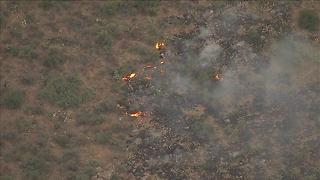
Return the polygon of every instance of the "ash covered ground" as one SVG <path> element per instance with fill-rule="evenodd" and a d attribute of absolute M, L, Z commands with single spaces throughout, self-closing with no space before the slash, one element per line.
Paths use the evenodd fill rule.
<path fill-rule="evenodd" d="M 320 80 L 319 47 L 315 48 L 311 41 L 287 28 L 290 21 L 288 10 L 290 3 L 282 2 L 267 19 L 246 10 L 246 3 L 236 3 L 232 6 L 221 7 L 214 6 L 196 14 L 185 14 L 181 17 L 185 24 L 192 19 L 196 21 L 196 28 L 189 33 L 179 34 L 167 40 L 163 58 L 165 62 L 160 68 L 151 71 L 153 79 L 147 82 L 129 82 L 133 86 L 129 89 L 128 104 L 146 113 L 138 121 L 141 125 L 128 143 L 129 156 L 124 164 L 126 173 L 130 172 L 131 176 L 136 178 L 165 179 L 290 179 L 319 178 L 320 155 L 318 150 L 320 146 L 319 131 L 320 104 L 319 89 Z M 169 24 L 176 19 L 167 18 Z M 293 171 L 304 174 L 298 177 Z M 248 35 L 245 31 L 253 33 Z"/>

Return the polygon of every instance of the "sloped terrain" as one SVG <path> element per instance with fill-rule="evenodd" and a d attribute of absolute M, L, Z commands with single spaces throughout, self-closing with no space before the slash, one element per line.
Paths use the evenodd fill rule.
<path fill-rule="evenodd" d="M 55 1 L 24 2 L 1 1 L 0 5 L 1 41 L 0 88 L 1 92 L 0 103 L 0 179 L 304 179 L 315 180 L 320 178 L 320 108 L 320 48 L 319 13 L 320 5 L 319 1 L 261 1 L 257 2 L 227 1 L 110 1 L 81 2 Z"/>

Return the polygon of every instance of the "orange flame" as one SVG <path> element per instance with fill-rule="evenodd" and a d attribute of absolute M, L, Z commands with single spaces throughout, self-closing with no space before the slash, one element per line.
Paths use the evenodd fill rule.
<path fill-rule="evenodd" d="M 131 74 L 130 74 L 129 78 L 132 78 L 136 76 L 136 75 L 137 74 L 133 73 Z"/>
<path fill-rule="evenodd" d="M 162 42 L 158 42 L 155 44 L 155 48 L 159 50 L 160 49 L 164 47 L 166 45 Z"/>
<path fill-rule="evenodd" d="M 153 66 L 151 65 L 146 65 L 145 68 L 153 68 Z"/>
<path fill-rule="evenodd" d="M 221 74 L 217 74 L 213 76 L 213 80 L 214 80 L 218 81 L 222 79 L 223 78 L 219 75 Z"/>
<path fill-rule="evenodd" d="M 153 78 L 149 76 L 146 76 L 145 79 L 147 80 L 151 80 Z"/>
<path fill-rule="evenodd" d="M 123 80 L 127 81 L 135 77 L 136 75 L 136 73 L 132 73 L 130 74 L 129 74 L 122 78 L 122 80 Z"/>
<path fill-rule="evenodd" d="M 164 64 L 165 62 L 164 61 L 160 61 L 160 64 Z"/>
<path fill-rule="evenodd" d="M 135 111 L 137 112 L 133 112 L 129 114 L 131 117 L 138 117 L 142 115 L 142 112 L 140 111 Z"/>

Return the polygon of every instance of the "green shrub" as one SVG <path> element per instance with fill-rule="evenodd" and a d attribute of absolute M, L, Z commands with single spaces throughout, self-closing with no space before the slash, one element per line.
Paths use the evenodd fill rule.
<path fill-rule="evenodd" d="M 99 6 L 99 11 L 103 14 L 110 16 L 110 15 L 114 15 L 120 11 L 121 9 L 120 10 L 121 6 L 121 2 L 119 1 L 108 1 L 110 2 L 106 2 L 103 6 Z"/>
<path fill-rule="evenodd" d="M 153 0 L 143 1 L 139 0 L 137 1 L 110 1 L 106 2 L 103 6 L 99 7 L 100 13 L 110 16 L 118 14 L 135 15 L 139 14 L 152 16 L 156 15 L 158 5 L 159 5 L 158 0 Z"/>
<path fill-rule="evenodd" d="M 65 134 L 61 135 L 58 135 L 54 137 L 54 141 L 60 146 L 64 148 L 65 148 L 69 145 L 71 141 L 71 136 L 73 135 L 69 134 Z"/>
<path fill-rule="evenodd" d="M 210 140 L 212 135 L 213 130 L 212 126 L 207 123 L 206 123 L 201 120 L 195 120 L 191 126 L 191 130 L 195 138 L 202 142 Z"/>
<path fill-rule="evenodd" d="M 100 144 L 108 144 L 117 145 L 119 142 L 123 137 L 119 136 L 119 134 L 117 134 L 117 139 L 112 136 L 116 133 L 122 132 L 120 131 L 123 130 L 118 124 L 115 124 L 111 126 L 107 131 L 103 131 L 96 133 L 96 142 L 98 142 Z"/>
<path fill-rule="evenodd" d="M 69 2 L 65 0 L 43 0 L 41 1 L 40 1 L 38 5 L 44 10 L 48 10 L 52 8 L 61 7 L 67 7 L 67 6 Z"/>
<path fill-rule="evenodd" d="M 34 76 L 29 73 L 28 74 L 24 74 L 21 78 L 21 83 L 25 85 L 33 85 L 35 82 Z"/>
<path fill-rule="evenodd" d="M 104 101 L 100 103 L 96 106 L 94 111 L 97 113 L 105 113 L 112 112 L 116 110 L 116 104 L 114 100 L 107 100 L 105 101 Z"/>
<path fill-rule="evenodd" d="M 60 159 L 60 163 L 62 163 L 62 164 L 67 162 L 68 161 L 72 160 L 79 161 L 79 156 L 78 152 L 77 152 L 74 150 L 66 150 L 63 154 Z"/>
<path fill-rule="evenodd" d="M 5 51 L 13 56 L 18 56 L 19 54 L 19 49 L 17 47 L 10 45 L 8 45 L 5 49 Z"/>
<path fill-rule="evenodd" d="M 22 104 L 25 98 L 25 93 L 23 91 L 19 90 L 13 90 L 4 94 L 4 95 L 1 99 L 0 103 L 6 107 L 10 109 L 18 109 Z"/>
<path fill-rule="evenodd" d="M 110 180 L 120 180 L 120 177 L 116 174 L 113 173 L 110 178 Z"/>
<path fill-rule="evenodd" d="M 155 16 L 157 11 L 157 8 L 159 4 L 159 1 L 157 0 L 150 0 L 148 1 L 130 1 L 130 6 L 138 13 L 146 15 Z"/>
<path fill-rule="evenodd" d="M 311 10 L 302 10 L 301 12 L 300 10 L 299 16 L 298 23 L 300 27 L 309 31 L 316 31 L 318 29 L 319 23 L 319 18 L 316 12 L 315 12 Z"/>
<path fill-rule="evenodd" d="M 96 161 L 90 161 L 87 163 L 86 164 L 81 171 L 81 173 L 76 176 L 76 180 L 87 180 L 92 178 L 95 174 L 96 176 L 97 171 L 96 169 L 99 165 L 100 164 Z"/>
<path fill-rule="evenodd" d="M 50 167 L 47 161 L 44 159 L 35 155 L 23 162 L 22 166 L 25 176 L 29 178 L 30 179 L 42 179 L 46 176 L 47 176 L 50 170 Z"/>
<path fill-rule="evenodd" d="M 108 144 L 113 142 L 113 140 L 112 133 L 110 132 L 100 132 L 96 134 L 96 141 L 100 144 Z"/>
<path fill-rule="evenodd" d="M 133 53 L 138 54 L 141 58 L 143 62 L 154 62 L 158 60 L 159 58 L 159 53 L 152 48 L 143 46 L 139 44 L 138 44 L 134 46 L 133 46 L 129 49 L 131 53 Z"/>
<path fill-rule="evenodd" d="M 56 49 L 50 49 L 49 52 L 45 58 L 43 62 L 43 64 L 47 67 L 51 68 L 55 68 L 64 63 L 64 56 L 61 51 L 60 51 Z"/>
<path fill-rule="evenodd" d="M 41 2 L 40 0 L 39 6 L 45 10 L 49 10 L 53 5 L 53 1 L 49 0 L 42 0 Z"/>
<path fill-rule="evenodd" d="M 38 57 L 38 56 L 34 50 L 35 47 L 33 46 L 26 46 L 22 48 L 21 49 L 21 50 L 19 54 L 19 57 L 29 59 L 34 59 Z"/>
<path fill-rule="evenodd" d="M 12 180 L 17 179 L 13 177 L 15 176 L 7 175 L 1 175 L 0 178 L 0 180 Z"/>
<path fill-rule="evenodd" d="M 245 40 L 249 43 L 257 50 L 261 49 L 263 46 L 265 42 L 261 37 L 261 32 L 259 30 L 253 29 L 255 30 L 250 30 L 246 35 Z"/>
<path fill-rule="evenodd" d="M 85 111 L 77 115 L 77 119 L 76 120 L 79 125 L 97 125 L 102 123 L 106 120 L 104 116 L 100 114 L 92 112 L 87 112 Z"/>
<path fill-rule="evenodd" d="M 20 48 L 10 45 L 8 45 L 5 49 L 5 51 L 13 56 L 27 59 L 34 59 L 38 57 L 37 53 L 34 50 L 35 47 L 33 45 L 27 46 L 23 46 L 25 47 Z"/>
<path fill-rule="evenodd" d="M 5 21 L 5 14 L 2 12 L 0 12 L 0 30 L 1 30 Z"/>
<path fill-rule="evenodd" d="M 11 37 L 14 38 L 21 39 L 23 35 L 20 29 L 22 28 L 13 28 L 10 32 Z"/>
<path fill-rule="evenodd" d="M 82 87 L 82 83 L 80 79 L 78 77 L 74 76 L 70 76 L 66 77 L 59 75 L 49 75 L 45 80 L 43 89 L 40 91 L 39 96 L 40 98 L 48 100 L 49 102 L 57 105 L 63 108 L 77 107 L 78 106 L 85 101 L 89 99 L 90 95 L 90 91 L 89 90 Z"/>
<path fill-rule="evenodd" d="M 111 34 L 104 30 L 100 30 L 102 31 L 97 32 L 96 36 L 96 40 L 97 44 L 106 49 L 109 50 L 112 48 L 113 43 L 113 39 L 111 35 Z"/>
<path fill-rule="evenodd" d="M 77 177 L 78 172 L 80 169 L 80 160 L 78 152 L 77 152 L 73 150 L 68 150 L 64 152 L 64 153 L 60 159 L 61 168 L 61 172 L 66 178 L 67 179 L 75 179 L 76 175 Z"/>
<path fill-rule="evenodd" d="M 44 110 L 42 106 L 30 106 L 32 107 L 27 107 L 26 110 L 27 113 L 34 115 L 40 115 L 44 114 Z"/>
<path fill-rule="evenodd" d="M 250 143 L 248 147 L 248 153 L 255 155 L 256 155 L 260 153 L 264 150 L 264 148 L 263 144 L 259 143 Z"/>
<path fill-rule="evenodd" d="M 31 129 L 35 128 L 37 126 L 37 122 L 35 120 L 22 118 L 19 118 L 15 120 L 15 124 L 16 130 L 20 133 L 24 133 Z"/>

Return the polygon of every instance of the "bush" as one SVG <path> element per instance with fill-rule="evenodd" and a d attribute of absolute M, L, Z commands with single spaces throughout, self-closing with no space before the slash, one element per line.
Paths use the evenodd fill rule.
<path fill-rule="evenodd" d="M 99 9 L 102 14 L 108 15 L 110 15 L 108 16 L 113 15 L 120 11 L 121 5 L 119 1 L 108 1 L 110 2 L 106 2 L 103 6 L 99 6 Z"/>
<path fill-rule="evenodd" d="M 20 52 L 19 57 L 29 59 L 34 59 L 38 57 L 38 56 L 34 50 L 35 47 L 33 46 L 25 46 L 27 47 L 23 47 Z"/>
<path fill-rule="evenodd" d="M 68 3 L 68 1 L 64 0 L 43 0 L 41 1 L 40 1 L 38 5 L 44 10 L 48 10 L 52 8 L 63 7 L 67 7 Z"/>
<path fill-rule="evenodd" d="M 75 178 L 77 175 L 80 168 L 79 169 L 80 164 L 80 160 L 78 152 L 77 152 L 73 150 L 68 150 L 64 152 L 64 153 L 60 159 L 61 166 L 61 170 L 63 175 L 66 176 L 66 179 L 75 179 Z"/>
<path fill-rule="evenodd" d="M 17 178 L 12 177 L 14 176 L 6 175 L 1 175 L 0 178 L 0 180 L 13 180 Z"/>
<path fill-rule="evenodd" d="M 47 67 L 51 68 L 55 68 L 59 66 L 59 65 L 64 63 L 64 57 L 61 51 L 59 51 L 56 49 L 50 49 L 48 54 L 45 58 L 43 62 L 43 64 Z"/>
<path fill-rule="evenodd" d="M 22 39 L 23 34 L 22 33 L 20 29 L 22 28 L 15 28 L 11 30 L 10 33 L 11 37 L 14 38 L 18 39 Z"/>
<path fill-rule="evenodd" d="M 25 111 L 30 114 L 33 115 L 40 115 L 44 114 L 44 110 L 42 106 L 29 106 L 31 107 L 27 107 Z"/>
<path fill-rule="evenodd" d="M 53 8 L 54 3 L 53 5 L 53 1 L 49 0 L 42 0 L 39 4 L 39 6 L 45 10 L 49 10 L 52 6 Z"/>
<path fill-rule="evenodd" d="M 54 137 L 54 141 L 60 146 L 64 148 L 65 148 L 70 144 L 71 140 L 71 134 L 64 134 L 62 135 L 56 135 L 58 136 Z"/>
<path fill-rule="evenodd" d="M 24 85 L 33 85 L 35 83 L 35 79 L 34 76 L 29 73 L 27 74 L 23 74 L 23 76 L 21 78 L 21 83 Z"/>
<path fill-rule="evenodd" d="M 115 100 L 111 101 L 112 100 L 107 100 L 105 101 L 104 101 L 100 103 L 96 106 L 94 111 L 97 113 L 103 113 L 114 112 L 116 109 L 116 105 Z"/>
<path fill-rule="evenodd" d="M 265 42 L 261 37 L 261 35 L 262 35 L 260 30 L 259 29 L 257 30 L 253 29 L 255 30 L 250 30 L 246 35 L 245 39 L 248 43 L 252 45 L 254 49 L 259 50 L 264 46 Z"/>
<path fill-rule="evenodd" d="M 96 169 L 99 165 L 100 164 L 96 161 L 89 161 L 81 171 L 81 173 L 76 176 L 76 179 L 79 180 L 86 180 L 91 179 L 95 174 L 96 176 L 97 171 Z"/>
<path fill-rule="evenodd" d="M 211 125 L 200 120 L 195 120 L 191 126 L 191 130 L 194 137 L 195 138 L 200 141 L 203 142 L 209 141 L 210 140 L 212 135 L 213 129 Z"/>
<path fill-rule="evenodd" d="M 131 9 L 133 9 L 138 13 L 146 15 L 155 16 L 157 11 L 156 11 L 159 4 L 159 1 L 157 0 L 150 0 L 148 1 L 131 1 L 130 3 Z"/>
<path fill-rule="evenodd" d="M 122 131 L 120 130 L 123 130 L 119 125 L 115 124 L 116 125 L 113 125 L 106 131 L 96 133 L 96 141 L 100 144 L 109 144 L 116 145 L 120 142 L 112 136 L 114 135 L 112 134 L 117 133 Z M 118 138 L 122 138 L 124 137 L 118 136 Z"/>
<path fill-rule="evenodd" d="M 78 77 L 74 76 L 70 76 L 66 77 L 59 75 L 49 75 L 46 79 L 44 83 L 44 86 L 39 95 L 40 98 L 48 100 L 49 102 L 57 105 L 63 108 L 78 107 L 80 104 L 89 99 L 90 95 L 90 91 L 89 90 L 82 87 L 82 83 L 80 79 Z"/>
<path fill-rule="evenodd" d="M 25 98 L 25 95 L 23 91 L 17 90 L 12 90 L 5 94 L 3 98 L 2 96 L 0 103 L 6 107 L 10 109 L 18 109 L 22 104 Z"/>
<path fill-rule="evenodd" d="M 31 129 L 35 128 L 37 126 L 37 122 L 34 120 L 27 119 L 21 118 L 19 118 L 15 120 L 15 126 L 18 132 L 21 133 L 21 134 L 26 132 L 30 130 Z"/>
<path fill-rule="evenodd" d="M 156 15 L 158 5 L 159 5 L 158 0 L 149 0 L 147 1 L 111 1 L 107 2 L 102 6 L 99 9 L 101 13 L 109 16 L 118 14 L 135 15 L 140 14 L 144 15 L 148 15 L 152 16 Z"/>
<path fill-rule="evenodd" d="M 3 25 L 5 21 L 5 14 L 2 12 L 0 12 L 0 31 L 3 27 Z"/>
<path fill-rule="evenodd" d="M 318 29 L 319 23 L 319 16 L 318 18 L 317 13 L 311 10 L 302 10 L 301 12 L 300 10 L 299 16 L 298 23 L 300 27 L 309 31 L 316 31 Z"/>
<path fill-rule="evenodd" d="M 13 56 L 18 56 L 19 54 L 19 49 L 17 47 L 10 45 L 8 45 L 5 49 L 5 51 Z"/>
<path fill-rule="evenodd" d="M 110 132 L 100 132 L 96 134 L 96 141 L 100 144 L 108 144 L 113 142 L 113 140 L 112 133 Z"/>
<path fill-rule="evenodd" d="M 81 125 L 97 125 L 102 123 L 106 120 L 104 116 L 102 115 L 91 112 L 83 112 L 77 115 L 77 119 L 76 119 L 78 124 Z"/>
<path fill-rule="evenodd" d="M 23 162 L 22 166 L 24 174 L 30 179 L 42 179 L 46 176 L 47 176 L 50 170 L 50 167 L 48 163 L 45 159 L 42 158 L 37 156 L 34 156 L 30 158 Z"/>
<path fill-rule="evenodd" d="M 139 44 L 137 44 L 135 45 L 129 49 L 131 53 L 135 53 L 139 55 L 141 58 L 143 62 L 153 62 L 158 60 L 159 58 L 159 53 L 152 48 L 143 46 Z"/>
<path fill-rule="evenodd" d="M 38 56 L 34 50 L 35 46 L 33 45 L 23 47 L 19 49 L 20 48 L 10 45 L 8 45 L 5 49 L 5 51 L 15 57 L 18 57 L 32 60 L 33 59 L 37 58 Z"/>
<path fill-rule="evenodd" d="M 98 44 L 104 48 L 108 50 L 110 50 L 112 47 L 113 43 L 113 39 L 110 34 L 106 31 L 104 30 L 100 30 L 102 31 L 97 32 L 96 36 L 96 40 L 97 44 Z"/>

